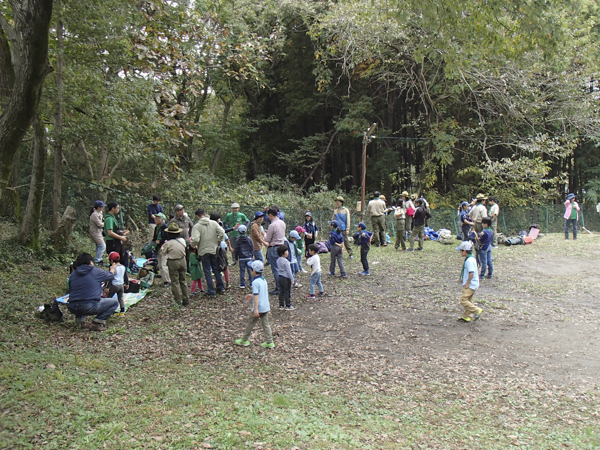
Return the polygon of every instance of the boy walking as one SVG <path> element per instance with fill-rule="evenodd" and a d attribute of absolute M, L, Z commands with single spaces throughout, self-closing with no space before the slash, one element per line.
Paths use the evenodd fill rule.
<path fill-rule="evenodd" d="M 366 230 L 366 224 L 362 222 L 356 225 L 357 230 L 360 234 L 359 243 L 361 251 L 361 261 L 363 268 L 363 272 L 360 273 L 360 275 L 370 275 L 368 262 L 367 257 L 371 244 L 373 237 L 373 233 Z"/>
<path fill-rule="evenodd" d="M 294 278 L 289 260 L 287 259 L 289 255 L 288 247 L 284 244 L 279 246 L 277 250 L 278 257 L 277 262 L 277 267 L 279 278 L 279 284 L 280 288 L 279 295 L 279 309 L 293 310 L 296 308 L 291 305 L 291 288 Z"/>
<path fill-rule="evenodd" d="M 250 342 L 248 340 L 255 324 L 260 318 L 264 336 L 266 341 L 260 345 L 264 348 L 273 348 L 274 346 L 269 320 L 270 305 L 268 295 L 268 285 L 263 275 L 263 263 L 257 259 L 249 263 L 254 280 L 252 282 L 252 294 L 247 294 L 244 298 L 248 301 L 253 301 L 252 306 L 252 311 L 249 317 L 245 332 L 242 338 L 235 340 L 235 345 L 245 346 L 249 346 Z"/>
<path fill-rule="evenodd" d="M 491 279 L 493 274 L 492 249 L 493 231 L 490 229 L 492 221 L 490 217 L 482 218 L 483 231 L 478 236 L 480 247 L 479 253 L 480 257 L 481 265 L 480 279 L 486 278 Z M 485 278 L 486 268 L 488 270 L 488 274 Z"/>
<path fill-rule="evenodd" d="M 460 299 L 460 303 L 464 310 L 463 314 L 457 321 L 467 323 L 471 322 L 471 314 L 474 314 L 474 321 L 479 319 L 483 311 L 475 306 L 472 302 L 473 296 L 479 285 L 479 280 L 476 260 L 472 253 L 473 245 L 470 241 L 464 241 L 455 249 L 461 251 L 461 256 L 465 257 L 461 273 L 460 281 L 462 285 L 462 293 Z"/>
<path fill-rule="evenodd" d="M 309 256 L 306 262 L 309 267 L 311 267 L 310 288 L 310 292 L 307 296 L 308 299 L 314 299 L 315 295 L 314 290 L 316 284 L 319 289 L 319 296 L 324 296 L 324 290 L 321 281 L 321 266 L 319 254 L 318 255 L 319 247 L 315 244 L 310 244 L 307 249 Z"/>

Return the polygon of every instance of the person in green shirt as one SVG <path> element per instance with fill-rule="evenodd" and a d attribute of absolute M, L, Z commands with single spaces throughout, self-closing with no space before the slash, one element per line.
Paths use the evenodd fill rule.
<path fill-rule="evenodd" d="M 237 238 L 240 234 L 237 230 L 240 225 L 248 226 L 249 220 L 245 214 L 239 212 L 241 206 L 237 203 L 233 203 L 231 206 L 232 212 L 225 215 L 223 221 L 225 225 L 225 228 L 234 228 L 228 235 L 232 246 L 232 248 L 235 248 Z"/>
<path fill-rule="evenodd" d="M 106 206 L 107 215 L 104 221 L 104 230 L 106 237 L 106 251 L 109 255 L 112 251 L 119 253 L 121 260 L 123 260 L 123 255 L 122 242 L 124 242 L 128 239 L 126 238 L 127 231 L 123 232 L 121 231 L 116 217 L 119 213 L 120 207 L 118 203 L 113 201 L 108 203 Z"/>

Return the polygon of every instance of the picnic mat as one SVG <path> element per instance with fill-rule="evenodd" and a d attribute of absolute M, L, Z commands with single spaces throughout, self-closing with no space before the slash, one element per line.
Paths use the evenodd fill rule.
<path fill-rule="evenodd" d="M 145 289 L 137 293 L 124 293 L 123 297 L 126 312 L 129 308 L 129 307 L 137 303 L 145 297 L 150 291 L 149 289 Z M 69 294 L 65 295 L 56 299 L 59 303 L 67 304 L 69 298 Z M 112 298 L 116 299 L 117 295 L 115 294 Z"/>

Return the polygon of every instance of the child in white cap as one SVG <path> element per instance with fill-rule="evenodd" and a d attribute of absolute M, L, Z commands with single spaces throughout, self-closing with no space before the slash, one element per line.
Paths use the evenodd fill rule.
<path fill-rule="evenodd" d="M 460 277 L 460 281 L 462 285 L 462 293 L 460 299 L 460 303 L 464 310 L 462 316 L 457 320 L 466 323 L 471 322 L 471 314 L 474 314 L 474 321 L 478 320 L 482 313 L 482 309 L 475 307 L 472 301 L 475 292 L 479 286 L 479 281 L 477 264 L 476 259 L 472 254 L 473 245 L 471 241 L 464 241 L 455 249 L 461 251 L 461 256 L 465 257 Z"/>
<path fill-rule="evenodd" d="M 245 225 L 240 225 L 238 228 L 239 235 L 235 243 L 234 252 L 234 261 L 239 262 L 240 276 L 240 282 L 239 289 L 245 289 L 245 273 L 248 272 L 248 278 L 250 282 L 252 280 L 251 271 L 247 264 L 247 263 L 252 260 L 253 254 L 253 248 L 254 248 L 252 240 L 246 235 L 247 229 Z"/>

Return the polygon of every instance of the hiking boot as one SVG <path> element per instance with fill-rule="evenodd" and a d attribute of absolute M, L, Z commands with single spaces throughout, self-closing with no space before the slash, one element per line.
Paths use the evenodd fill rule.
<path fill-rule="evenodd" d="M 291 305 L 289 306 L 288 306 L 284 309 L 289 310 L 293 310 L 297 309 L 293 306 Z"/>
<path fill-rule="evenodd" d="M 269 295 L 279 295 L 280 291 L 278 290 L 274 290 L 270 292 L 269 291 Z"/>
<path fill-rule="evenodd" d="M 249 346 L 250 344 L 250 342 L 249 341 L 245 341 L 241 339 L 236 339 L 235 342 L 236 345 L 243 346 Z"/>
<path fill-rule="evenodd" d="M 190 302 L 189 303 L 189 299 L 185 299 L 187 300 L 183 300 L 182 305 L 183 306 L 189 306 Z"/>
<path fill-rule="evenodd" d="M 484 278 L 488 279 L 492 279 L 492 275 L 488 275 Z"/>
<path fill-rule="evenodd" d="M 225 290 L 218 290 L 217 289 L 216 294 L 220 295 L 224 295 L 225 294 Z"/>
<path fill-rule="evenodd" d="M 311 294 L 309 294 L 305 297 L 308 299 L 314 299 L 316 298 L 315 295 Z"/>
<path fill-rule="evenodd" d="M 269 343 L 265 343 L 267 342 L 261 344 L 261 347 L 266 348 L 274 348 L 274 346 L 275 346 L 273 342 Z"/>
<path fill-rule="evenodd" d="M 460 317 L 461 318 L 457 319 L 459 322 L 468 323 L 472 320 L 470 318 L 466 318 Z"/>
<path fill-rule="evenodd" d="M 108 329 L 107 328 L 106 324 L 97 322 L 93 322 L 89 325 L 89 329 L 92 331 L 95 331 L 102 332 Z"/>
<path fill-rule="evenodd" d="M 329 272 L 327 272 L 327 275 L 331 276 L 335 276 L 335 273 Z"/>
<path fill-rule="evenodd" d="M 479 309 L 477 313 L 476 313 L 474 317 L 474 321 L 475 321 L 479 320 L 483 311 L 482 309 Z"/>

